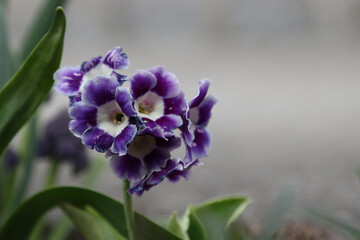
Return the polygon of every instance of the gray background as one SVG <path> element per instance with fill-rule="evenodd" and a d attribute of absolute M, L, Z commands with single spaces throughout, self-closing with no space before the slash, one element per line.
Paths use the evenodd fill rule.
<path fill-rule="evenodd" d="M 69 0 L 66 8 L 67 28 L 62 66 L 77 65 L 94 56 L 103 55 L 115 46 L 122 46 L 131 61 L 131 66 L 126 73 L 130 75 L 141 69 L 161 64 L 179 77 L 182 87 L 189 99 L 196 94 L 199 80 L 204 77 L 212 79 L 210 92 L 220 100 L 214 109 L 210 127 L 214 138 L 209 158 L 204 159 L 205 165 L 195 168 L 189 181 L 183 180 L 175 185 L 165 182 L 135 200 L 136 209 L 149 216 L 167 215 L 174 210 L 182 211 L 188 203 L 197 203 L 212 197 L 238 194 L 251 197 L 253 201 L 246 211 L 246 217 L 258 220 L 266 208 L 282 189 L 289 187 L 293 189 L 299 202 L 323 207 L 339 212 L 345 217 L 356 219 L 358 215 L 360 185 L 354 171 L 360 164 L 360 80 L 360 29 L 360 2 L 353 0 L 227 0 L 223 1 L 207 0 L 152 0 L 138 0 L 134 1 L 114 0 L 93 1 L 85 0 Z M 37 0 L 11 0 L 7 13 L 10 36 L 14 50 L 18 49 L 22 38 L 41 1 Z M 108 166 L 95 189 L 117 198 L 121 198 L 121 181 L 112 174 Z M 66 97 L 54 93 L 53 106 L 42 110 L 42 121 L 46 121 L 67 104 Z M 37 191 L 47 167 L 43 162 L 37 166 L 38 175 L 32 180 L 32 192 Z M 78 178 L 72 178 L 66 165 L 62 170 L 61 184 L 77 184 Z"/>

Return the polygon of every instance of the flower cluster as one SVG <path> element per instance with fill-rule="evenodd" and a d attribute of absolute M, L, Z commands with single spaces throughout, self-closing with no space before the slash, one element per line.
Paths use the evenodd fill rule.
<path fill-rule="evenodd" d="M 58 70 L 54 73 L 55 89 L 70 98 L 69 115 L 72 120 L 69 123 L 69 129 L 75 136 L 82 139 L 82 143 L 91 149 L 104 153 L 110 160 L 111 167 L 116 175 L 122 179 L 126 178 L 131 181 L 131 186 L 128 192 L 140 195 L 146 190 L 166 179 L 175 183 L 181 177 L 188 178 L 192 167 L 202 164 L 199 159 L 207 155 L 211 140 L 207 127 L 211 114 L 211 110 L 216 101 L 214 97 L 206 95 L 210 84 L 210 80 L 201 80 L 198 95 L 188 103 L 183 92 L 181 91 L 178 78 L 172 73 L 165 70 L 164 66 L 158 66 L 145 70 L 138 70 L 136 74 L 130 77 L 120 74 L 117 70 L 125 70 L 129 65 L 129 60 L 119 47 L 107 52 L 105 58 L 97 57 L 76 67 L 65 67 Z M 171 152 L 181 146 L 183 141 L 187 152 L 184 158 L 172 157 Z M 179 137 L 175 134 L 180 131 Z"/>

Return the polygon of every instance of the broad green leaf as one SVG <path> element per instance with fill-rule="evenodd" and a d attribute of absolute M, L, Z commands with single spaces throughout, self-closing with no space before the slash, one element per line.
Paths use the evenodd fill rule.
<path fill-rule="evenodd" d="M 192 206 L 189 206 L 187 210 L 187 212 L 184 217 L 186 217 L 188 222 L 188 224 L 187 233 L 190 239 L 191 240 L 207 240 L 208 238 L 205 231 L 204 227 L 199 218 L 195 214 Z"/>
<path fill-rule="evenodd" d="M 206 234 L 208 240 L 219 240 L 224 238 L 227 227 L 238 218 L 245 208 L 249 203 L 249 199 L 241 197 L 230 197 L 208 202 L 192 208 L 193 212 L 198 218 L 204 227 Z M 190 228 L 191 226 L 191 220 L 190 222 Z"/>
<path fill-rule="evenodd" d="M 312 216 L 318 219 L 326 222 L 331 224 L 348 233 L 354 237 L 355 239 L 360 240 L 360 228 L 358 227 L 356 227 L 348 223 L 344 220 L 340 218 L 324 212 L 319 210 L 313 209 L 307 209 L 307 212 Z"/>
<path fill-rule="evenodd" d="M 9 79 L 11 75 L 12 61 L 12 57 L 10 51 L 10 47 L 9 47 L 7 34 L 6 23 L 4 15 L 5 10 L 4 9 L 4 3 L 0 1 L 0 89 L 2 88 Z"/>
<path fill-rule="evenodd" d="M 72 221 L 76 227 L 82 234 L 83 237 L 87 240 L 97 240 L 118 239 L 125 239 L 109 226 L 107 224 L 103 219 L 95 214 L 90 210 L 85 210 L 75 207 L 70 204 L 64 203 L 60 204 L 61 208 Z"/>
<path fill-rule="evenodd" d="M 52 86 L 53 82 L 52 78 L 53 74 L 59 66 L 61 58 L 66 24 L 65 15 L 62 8 L 57 8 L 52 26 L 48 32 L 34 49 L 21 67 L 6 85 L 1 89 L 0 94 L 0 154 L 2 153 L 10 141 L 17 132 L 30 118 L 35 111 L 48 94 Z"/>
<path fill-rule="evenodd" d="M 90 208 L 96 211 L 97 214 L 103 218 L 119 233 L 123 236 L 127 237 L 127 231 L 125 221 L 123 205 L 115 200 L 104 195 L 87 189 L 76 187 L 56 187 L 41 192 L 24 201 L 6 221 L 0 230 L 0 239 L 15 240 L 22 239 L 26 239 L 39 218 L 49 210 L 62 204 L 66 203 L 71 204 L 79 208 L 86 209 Z M 156 240 L 160 239 L 175 240 L 179 240 L 179 238 L 151 221 L 140 214 L 135 213 L 135 229 L 139 235 L 139 239 Z M 18 230 L 21 225 L 21 231 Z"/>
<path fill-rule="evenodd" d="M 179 221 L 177 214 L 177 212 L 174 212 L 171 216 L 168 225 L 168 229 L 169 231 L 183 240 L 189 240 L 189 238 L 187 234 L 182 227 Z"/>
<path fill-rule="evenodd" d="M 53 17 L 53 13 L 58 6 L 63 6 L 66 2 L 66 0 L 43 0 L 42 8 L 40 10 L 36 15 L 36 17 L 31 24 L 25 37 L 22 46 L 21 55 L 19 61 L 20 65 L 23 62 L 43 36 L 48 30 L 51 24 Z"/>

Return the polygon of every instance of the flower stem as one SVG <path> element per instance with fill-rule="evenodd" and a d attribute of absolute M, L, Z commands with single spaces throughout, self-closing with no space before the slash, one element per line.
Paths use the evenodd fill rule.
<path fill-rule="evenodd" d="M 132 198 L 130 194 L 126 191 L 130 188 L 130 181 L 126 179 L 124 179 L 123 182 L 123 189 L 124 209 L 125 217 L 128 233 L 128 239 L 131 240 L 135 240 L 134 221 L 134 215 L 132 202 Z"/>

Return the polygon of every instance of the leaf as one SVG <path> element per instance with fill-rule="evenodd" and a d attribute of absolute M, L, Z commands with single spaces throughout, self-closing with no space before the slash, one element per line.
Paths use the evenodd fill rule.
<path fill-rule="evenodd" d="M 307 209 L 307 212 L 314 217 L 315 217 L 320 220 L 324 221 L 333 225 L 337 227 L 345 232 L 349 233 L 351 235 L 356 239 L 360 240 L 360 229 L 351 225 L 344 220 L 340 218 L 324 212 L 319 210 L 311 209 Z"/>
<path fill-rule="evenodd" d="M 32 52 L 18 71 L 5 86 L 1 89 L 0 94 L 0 154 L 2 153 L 10 141 L 17 132 L 30 118 L 35 111 L 48 94 L 53 83 L 52 77 L 54 72 L 59 66 L 61 58 L 66 24 L 65 15 L 62 8 L 57 8 L 52 26 L 49 31 L 42 39 Z"/>
<path fill-rule="evenodd" d="M 169 221 L 168 228 L 169 231 L 180 238 L 181 239 L 185 240 L 189 240 L 189 238 L 187 234 L 182 227 L 179 221 L 177 214 L 177 212 L 174 212 L 171 216 Z"/>
<path fill-rule="evenodd" d="M 188 224 L 187 233 L 190 239 L 193 240 L 204 240 L 208 239 L 203 225 L 200 220 L 196 215 L 193 210 L 192 206 L 189 206 L 185 215 L 185 216 L 188 220 Z"/>
<path fill-rule="evenodd" d="M 92 213 L 94 211 L 88 211 L 75 207 L 70 204 L 64 203 L 60 204 L 61 208 L 73 222 L 78 230 L 81 232 L 83 237 L 87 240 L 96 240 L 117 239 L 125 239 L 113 230 L 98 216 Z"/>
<path fill-rule="evenodd" d="M 256 240 L 265 240 L 272 239 L 273 237 L 276 233 L 285 215 L 291 208 L 293 204 L 293 197 L 294 199 L 293 192 L 290 190 L 286 190 L 282 192 L 281 193 L 269 209 L 270 209 L 263 222 L 263 227 Z"/>
<path fill-rule="evenodd" d="M 50 209 L 65 203 L 74 205 L 78 208 L 87 209 L 91 208 L 111 225 L 111 227 L 124 237 L 127 237 L 127 233 L 125 221 L 123 205 L 113 199 L 101 194 L 87 189 L 76 187 L 56 187 L 41 192 L 24 201 L 6 221 L 0 230 L 0 239 L 15 240 L 22 239 L 26 239 L 39 218 Z M 143 216 L 135 212 L 135 230 L 139 235 L 139 239 L 156 240 L 160 239 L 175 240 L 179 240 L 179 238 L 169 232 L 165 229 L 159 226 Z M 21 225 L 21 231 L 18 230 Z"/>
<path fill-rule="evenodd" d="M 51 25 L 53 17 L 53 13 L 57 8 L 59 6 L 64 6 L 67 0 L 44 0 L 44 2 L 41 6 L 43 7 L 36 15 L 36 19 L 34 19 L 31 25 L 28 29 L 26 36 L 22 45 L 23 46 L 21 51 L 20 64 L 24 61 L 31 51 L 36 45 L 47 31 Z"/>
<path fill-rule="evenodd" d="M 216 240 L 223 239 L 225 235 L 226 230 L 230 224 L 238 218 L 245 208 L 249 203 L 249 199 L 241 197 L 230 197 L 207 202 L 198 206 L 191 208 L 194 214 L 200 221 L 204 227 L 206 234 L 208 240 Z M 191 227 L 191 219 L 190 221 L 190 229 Z"/>
<path fill-rule="evenodd" d="M 2 88 L 9 79 L 11 75 L 12 61 L 12 57 L 10 53 L 10 48 L 8 42 L 5 17 L 4 16 L 4 3 L 0 2 L 0 54 L 0 89 Z"/>

